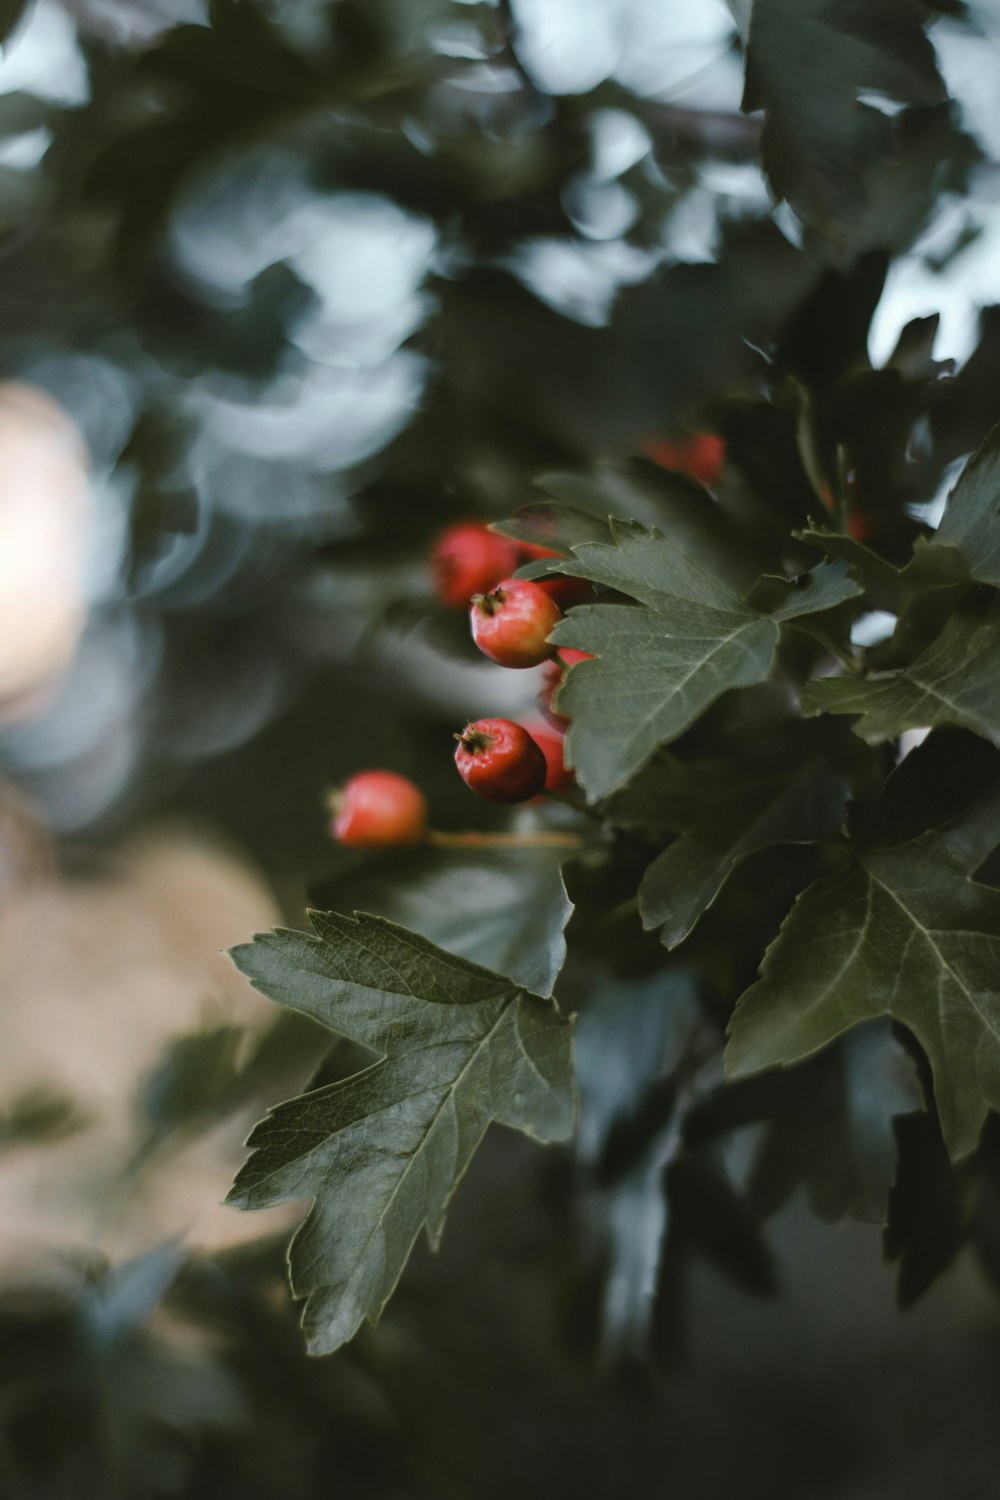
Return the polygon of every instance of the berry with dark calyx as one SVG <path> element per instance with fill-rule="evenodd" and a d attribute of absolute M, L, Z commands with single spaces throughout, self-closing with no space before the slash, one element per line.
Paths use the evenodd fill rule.
<path fill-rule="evenodd" d="M 491 589 L 519 564 L 518 543 L 489 530 L 482 522 L 468 520 L 451 525 L 439 535 L 431 551 L 431 562 L 435 592 L 441 603 L 450 608 L 459 609 L 466 607 L 472 595 Z"/>
<path fill-rule="evenodd" d="M 529 800 L 541 792 L 546 783 L 548 768 L 543 750 L 522 726 L 508 719 L 496 718 L 471 722 L 457 738 L 455 760 L 458 771 L 469 788 L 488 800 L 504 803 L 517 803 Z"/>
<path fill-rule="evenodd" d="M 696 432 L 687 438 L 673 442 L 662 440 L 655 440 L 647 444 L 645 450 L 647 456 L 662 467 L 685 473 L 709 487 L 718 480 L 723 468 L 725 456 L 725 441 L 718 435 L 706 432 Z"/>
<path fill-rule="evenodd" d="M 385 770 L 366 770 L 356 774 L 330 797 L 330 806 L 334 813 L 331 831 L 333 838 L 343 844 L 364 848 L 416 844 L 425 840 L 427 829 L 427 811 L 425 798 L 419 788 L 407 777 Z"/>
<path fill-rule="evenodd" d="M 523 726 L 541 750 L 546 762 L 545 789 L 552 791 L 563 791 L 574 784 L 573 772 L 565 765 L 564 754 L 564 731 L 541 720 L 528 720 Z"/>
<path fill-rule="evenodd" d="M 527 580 L 508 578 L 489 593 L 475 595 L 471 601 L 470 621 L 473 638 L 480 650 L 498 665 L 519 669 L 533 667 L 552 657 L 556 649 L 546 639 L 562 616 L 558 606 L 538 584 Z"/>

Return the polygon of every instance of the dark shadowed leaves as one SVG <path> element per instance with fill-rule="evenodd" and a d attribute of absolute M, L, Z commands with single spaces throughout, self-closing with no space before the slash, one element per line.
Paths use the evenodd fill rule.
<path fill-rule="evenodd" d="M 701 914 L 713 903 L 733 869 L 745 857 L 777 843 L 811 841 L 837 830 L 843 821 L 848 791 L 846 779 L 818 763 L 807 764 L 791 774 L 751 774 L 718 761 L 667 768 L 659 773 L 667 824 L 681 831 L 679 837 L 662 852 L 648 868 L 639 889 L 640 912 L 646 928 L 662 927 L 662 940 L 668 948 L 680 943 L 691 931 Z"/>
<path fill-rule="evenodd" d="M 579 1157 L 591 1183 L 585 1221 L 604 1269 L 601 1292 L 601 1338 L 606 1353 L 642 1355 L 647 1345 L 654 1289 L 669 1214 L 661 1180 L 664 1164 L 679 1146 L 674 1075 L 698 1036 L 699 1010 L 690 973 L 678 968 L 629 982 L 606 977 L 595 991 L 595 1001 L 581 1016 L 575 1061 L 580 1092 Z"/>
<path fill-rule="evenodd" d="M 698 1103 L 687 1119 L 685 1132 L 693 1144 L 739 1127 L 759 1123 L 763 1126 L 747 1188 L 754 1211 L 765 1219 L 782 1207 L 796 1189 L 804 1186 L 814 1211 L 826 1221 L 836 1222 L 848 1217 L 880 1224 L 885 1221 L 887 1198 L 896 1170 L 897 1151 L 893 1123 L 897 1116 L 922 1109 L 923 1102 L 916 1068 L 885 1022 L 874 1021 L 857 1027 L 818 1056 L 794 1068 L 733 1081 Z"/>
<path fill-rule="evenodd" d="M 0 1296 L 0 1390 L 3 1394 L 3 1455 L 0 1464 L 5 1494 L 66 1494 L 89 1500 L 128 1494 L 179 1494 L 190 1489 L 197 1455 L 211 1435 L 244 1427 L 246 1415 L 241 1391 L 231 1370 L 209 1351 L 189 1320 L 162 1316 L 164 1302 L 183 1267 L 184 1251 L 178 1240 L 169 1240 L 130 1260 L 107 1265 L 95 1260 L 72 1267 L 67 1260 L 56 1277 L 43 1260 L 32 1283 L 5 1285 Z"/>
<path fill-rule="evenodd" d="M 965 578 L 1000 588 L 1000 526 L 997 521 L 1000 510 L 1000 427 L 994 427 L 978 451 L 967 463 L 949 496 L 944 515 L 933 539 L 920 547 L 919 564 L 922 578 L 938 568 L 944 581 L 952 581 L 956 571 L 951 552 L 957 551 L 966 569 Z"/>
<path fill-rule="evenodd" d="M 807 1058 L 859 1021 L 889 1014 L 909 1028 L 929 1058 L 943 1134 L 954 1155 L 972 1150 L 988 1109 L 1000 1102 L 1000 893 L 972 877 L 1000 840 L 1000 781 L 947 823 L 899 842 L 879 842 L 845 848 L 843 868 L 810 886 L 797 901 L 762 963 L 760 979 L 741 998 L 731 1021 L 727 1065 L 732 1077 Z M 922 776 L 917 752 L 895 772 L 897 795 L 908 785 L 918 791 Z"/>
<path fill-rule="evenodd" d="M 776 195 L 787 198 L 802 220 L 837 238 L 846 236 L 868 204 L 867 177 L 872 167 L 892 155 L 896 134 L 893 120 L 874 105 L 859 101 L 859 93 L 876 94 L 896 104 L 926 106 L 943 101 L 945 92 L 920 9 L 909 0 L 870 0 L 862 6 L 847 0 L 754 0 L 750 21 L 743 109 L 764 109 L 766 122 L 762 145 L 764 164 Z"/>
<path fill-rule="evenodd" d="M 1000 605 L 993 605 L 984 616 L 965 611 L 953 614 L 939 634 L 906 668 L 865 678 L 828 678 L 808 683 L 802 693 L 803 712 L 809 715 L 824 713 L 859 715 L 856 732 L 871 744 L 896 737 L 908 728 L 949 725 L 966 728 L 992 739 L 1000 738 L 1000 698 L 996 686 L 1000 676 Z"/>
<path fill-rule="evenodd" d="M 887 1258 L 898 1263 L 897 1299 L 903 1308 L 915 1302 L 952 1260 L 966 1237 L 954 1172 L 937 1122 L 929 1115 L 911 1115 L 895 1121 L 899 1155 L 896 1175 L 890 1195 L 884 1247 Z"/>
<path fill-rule="evenodd" d="M 703 1255 L 745 1291 L 767 1296 L 776 1289 L 777 1283 L 772 1256 L 750 1202 L 739 1193 L 720 1166 L 703 1156 L 683 1154 L 666 1168 L 665 1184 L 670 1210 L 670 1232 L 676 1249 L 679 1242 Z"/>

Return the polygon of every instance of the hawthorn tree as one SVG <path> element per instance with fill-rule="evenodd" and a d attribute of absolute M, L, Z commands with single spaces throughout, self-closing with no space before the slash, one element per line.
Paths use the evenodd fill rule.
<path fill-rule="evenodd" d="M 279 1009 L 252 1046 L 221 1025 L 180 1040 L 146 1087 L 141 1109 L 156 1142 L 254 1106 L 263 1113 L 229 1196 L 239 1209 L 301 1203 L 287 1268 L 309 1352 L 336 1360 L 304 1362 L 287 1302 L 274 1299 L 284 1241 L 210 1258 L 159 1246 L 137 1264 L 104 1266 L 36 1320 L 9 1315 L 36 1352 L 39 1393 L 71 1362 L 69 1457 L 50 1464 L 37 1446 L 31 1399 L 5 1429 L 11 1494 L 312 1496 L 335 1461 L 351 1494 L 503 1492 L 519 1462 L 462 1453 L 463 1361 L 503 1361 L 529 1324 L 534 1391 L 557 1389 L 577 1367 L 668 1373 L 700 1340 L 688 1288 L 709 1264 L 747 1296 L 771 1297 L 794 1267 L 769 1228 L 798 1193 L 820 1220 L 880 1226 L 902 1306 L 917 1301 L 968 1244 L 988 1281 L 1000 1278 L 1000 612 L 1000 322 L 986 306 L 968 357 L 935 359 L 935 311 L 905 322 L 886 358 L 871 329 L 902 275 L 918 269 L 946 295 L 996 221 L 989 144 L 970 100 L 950 97 L 942 58 L 989 21 L 951 0 L 746 0 L 715 57 L 743 86 L 725 111 L 648 87 L 621 62 L 584 89 L 548 87 L 531 46 L 532 6 L 377 0 L 291 6 L 212 0 L 205 24 L 166 24 L 124 49 L 79 7 L 86 95 L 69 103 L 13 92 L 0 99 L 0 130 L 51 137 L 38 170 L 3 167 L 12 184 L 2 267 L 4 374 L 46 386 L 71 410 L 127 516 L 123 586 L 109 590 L 92 627 L 155 629 L 160 661 L 132 698 L 133 762 L 83 827 L 97 844 L 151 811 L 207 817 L 238 840 L 287 893 L 287 925 L 237 943 L 234 964 Z M 145 1321 L 153 1306 L 215 1331 L 226 1372 L 201 1364 L 203 1401 L 220 1403 L 219 1433 L 187 1449 L 199 1412 Z M 455 774 L 454 752 L 490 757 L 498 718 L 546 752 L 496 796 L 490 768 Z M 333 840 L 324 798 L 375 770 L 410 790 L 397 820 L 341 798 Z M 557 1482 L 605 1494 L 617 1461 L 565 1442 Z M 523 597 L 535 611 L 529 649 L 481 652 Z M 426 1439 L 424 1382 L 459 1414 L 445 1438 Z M 41 800 L 54 800 L 52 768 L 19 751 L 13 769 Z M 80 1422 L 97 1367 L 117 1440 Z M 682 1483 L 707 1464 L 720 1488 L 739 1474 L 677 1440 Z M 447 1374 L 420 1362 L 450 1315 Z M 502 1248 L 502 1289 L 470 1273 Z M 806 1483 L 791 1458 L 761 1485 Z M 366 275 L 397 290 L 368 306 Z"/>

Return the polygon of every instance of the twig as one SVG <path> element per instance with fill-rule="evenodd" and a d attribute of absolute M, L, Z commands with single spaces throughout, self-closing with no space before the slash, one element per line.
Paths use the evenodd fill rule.
<path fill-rule="evenodd" d="M 437 830 L 428 830 L 427 842 L 436 847 L 477 849 L 486 848 L 520 848 L 545 847 L 580 848 L 585 841 L 576 833 L 542 830 L 528 833 L 467 831 L 461 832 L 449 832 Z"/>

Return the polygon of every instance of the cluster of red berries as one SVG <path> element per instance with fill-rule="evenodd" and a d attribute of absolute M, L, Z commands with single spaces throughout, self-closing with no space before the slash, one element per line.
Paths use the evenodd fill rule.
<path fill-rule="evenodd" d="M 462 522 L 447 529 L 437 540 L 431 556 L 437 595 L 445 605 L 468 607 L 473 641 L 490 660 L 507 668 L 526 669 L 551 661 L 556 653 L 548 638 L 566 608 L 591 595 L 587 580 L 558 576 L 532 581 L 509 576 L 514 567 L 537 558 L 558 557 L 560 553 L 540 545 L 512 541 L 475 522 Z M 559 791 L 573 781 L 562 756 L 566 721 L 550 713 L 548 723 L 541 719 L 522 724 L 506 719 L 487 719 L 469 724 L 457 738 L 456 767 L 468 786 L 489 800 L 512 803 L 533 799 L 544 790 Z M 547 684 L 549 701 L 554 689 Z"/>
<path fill-rule="evenodd" d="M 471 723 L 458 735 L 454 761 L 466 785 L 486 799 L 509 804 L 530 800 L 546 790 L 562 791 L 574 779 L 564 763 L 563 742 L 567 721 L 552 710 L 551 700 L 564 666 L 587 654 L 556 649 L 547 639 L 565 609 L 591 593 L 586 580 L 558 576 L 534 582 L 507 576 L 526 561 L 560 554 L 539 545 L 516 542 L 491 531 L 483 523 L 464 521 L 449 528 L 437 540 L 431 556 L 437 598 L 446 606 L 469 608 L 472 637 L 483 653 L 499 665 L 521 669 L 549 663 L 541 700 L 544 716 L 521 724 L 505 718 L 488 718 Z M 423 792 L 408 778 L 386 770 L 367 770 L 349 779 L 331 799 L 333 838 L 358 848 L 419 843 L 427 837 L 427 810 Z"/>
<path fill-rule="evenodd" d="M 591 594 L 587 581 L 568 577 L 547 578 L 536 581 L 505 577 L 487 591 L 473 593 L 469 603 L 471 636 L 483 654 L 499 665 L 523 670 L 545 663 L 554 668 L 555 678 L 548 673 L 541 700 L 548 722 L 541 718 L 522 725 L 508 719 L 490 719 L 471 724 L 457 737 L 456 766 L 468 786 L 490 800 L 513 803 L 532 799 L 544 790 L 559 792 L 574 780 L 565 763 L 563 749 L 567 721 L 551 711 L 551 698 L 563 670 L 553 662 L 558 653 L 548 638 L 566 608 Z M 548 548 L 520 545 L 520 559 L 560 555 Z M 449 545 L 452 534 L 446 533 L 437 546 Z"/>
<path fill-rule="evenodd" d="M 443 530 L 430 551 L 435 593 L 448 609 L 469 609 L 472 636 L 479 649 L 497 665 L 518 669 L 547 666 L 540 701 L 543 716 L 523 724 L 504 718 L 489 718 L 470 723 L 456 737 L 455 765 L 466 784 L 484 798 L 506 804 L 532 800 L 544 790 L 561 792 L 574 780 L 564 761 L 563 746 L 568 720 L 554 711 L 551 700 L 567 669 L 588 658 L 588 653 L 553 646 L 548 639 L 564 610 L 589 598 L 592 590 L 587 580 L 558 575 L 532 581 L 511 576 L 517 568 L 534 559 L 559 557 L 557 550 L 504 537 L 477 520 L 463 520 Z M 387 770 L 367 770 L 351 778 L 333 798 L 333 836 L 342 843 L 367 847 L 419 843 L 427 837 L 427 809 L 422 791 L 408 778 Z M 709 485 L 717 481 L 726 454 L 723 439 L 709 433 L 696 433 L 681 442 L 650 442 L 646 454 L 665 467 L 678 469 Z"/>

